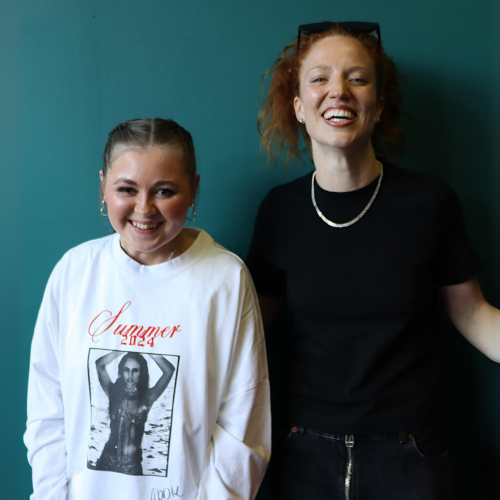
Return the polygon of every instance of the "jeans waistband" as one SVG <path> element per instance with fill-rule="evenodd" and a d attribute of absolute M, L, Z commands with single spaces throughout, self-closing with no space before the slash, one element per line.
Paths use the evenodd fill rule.
<path fill-rule="evenodd" d="M 415 433 L 424 432 L 434 430 L 440 431 L 440 428 L 437 424 L 413 431 L 409 431 L 403 430 L 377 434 L 353 434 L 357 442 L 364 441 L 397 441 L 400 443 L 404 443 L 412 439 Z M 344 441 L 349 434 L 337 434 L 327 433 L 291 424 L 290 426 L 291 432 L 302 434 L 306 433 L 333 440 Z"/>

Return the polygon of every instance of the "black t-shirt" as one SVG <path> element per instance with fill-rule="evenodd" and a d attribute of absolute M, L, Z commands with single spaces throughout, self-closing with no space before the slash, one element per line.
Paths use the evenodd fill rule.
<path fill-rule="evenodd" d="M 286 296 L 292 316 L 292 326 L 287 339 L 292 351 L 291 372 L 287 377 L 288 420 L 292 423 L 324 432 L 341 433 L 374 433 L 418 428 L 439 420 L 438 373 L 440 357 L 436 339 L 438 327 L 436 304 L 437 286 L 458 284 L 474 277 L 480 265 L 466 235 L 460 203 L 452 189 L 437 178 L 385 164 L 383 180 L 377 198 L 362 219 L 347 228 L 332 228 L 319 218 L 311 202 L 311 174 L 273 189 L 261 204 L 247 261 L 259 295 Z M 348 222 L 361 212 L 373 194 L 377 180 L 361 189 L 350 192 L 328 192 L 315 185 L 316 200 L 319 208 L 328 219 L 337 222 Z"/>

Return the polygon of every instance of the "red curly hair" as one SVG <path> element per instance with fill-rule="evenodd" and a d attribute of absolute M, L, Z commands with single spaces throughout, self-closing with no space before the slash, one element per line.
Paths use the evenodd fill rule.
<path fill-rule="evenodd" d="M 299 125 L 296 119 L 293 102 L 300 92 L 300 83 L 299 76 L 301 65 L 314 44 L 324 38 L 337 35 L 351 37 L 360 41 L 367 51 L 374 64 L 376 75 L 376 83 L 377 97 L 384 97 L 384 109 L 372 135 L 372 143 L 377 154 L 389 157 L 394 157 L 401 153 L 404 145 L 404 136 L 397 126 L 398 117 L 402 114 L 402 98 L 399 90 L 401 77 L 394 62 L 385 53 L 377 38 L 368 34 L 354 34 L 337 25 L 323 33 L 300 36 L 300 52 L 297 57 L 297 40 L 295 39 L 285 47 L 281 55 L 263 77 L 263 82 L 271 75 L 269 90 L 259 113 L 258 126 L 262 146 L 266 151 L 268 158 L 277 159 L 282 150 L 286 150 L 285 166 L 291 159 L 301 161 L 301 156 L 305 151 L 310 150 L 311 142 L 305 127 Z M 299 145 L 301 130 L 307 147 L 300 150 Z"/>

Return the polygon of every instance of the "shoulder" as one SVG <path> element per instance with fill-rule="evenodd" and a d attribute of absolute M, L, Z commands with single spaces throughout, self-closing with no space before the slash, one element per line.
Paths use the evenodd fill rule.
<path fill-rule="evenodd" d="M 418 172 L 397 166 L 388 162 L 384 162 L 384 176 L 391 180 L 393 182 L 401 185 L 402 186 L 418 186 L 432 188 L 438 183 L 443 182 L 435 176 L 430 174 Z"/>
<path fill-rule="evenodd" d="M 96 239 L 90 240 L 82 243 L 74 247 L 69 250 L 64 254 L 63 259 L 70 259 L 91 258 L 100 255 L 108 249 L 111 243 L 112 239 L 116 237 L 116 233 L 111 235 L 107 236 Z"/>
<path fill-rule="evenodd" d="M 267 196 L 268 198 L 275 199 L 287 198 L 291 196 L 303 193 L 305 188 L 307 192 L 310 186 L 312 171 L 292 181 L 275 187 L 271 190 Z"/>
<path fill-rule="evenodd" d="M 453 190 L 446 182 L 434 175 L 426 173 L 418 172 L 401 167 L 388 162 L 384 162 L 384 175 L 386 175 L 401 185 L 407 185 L 430 189 L 442 189 L 452 191 Z"/>
<path fill-rule="evenodd" d="M 278 215 L 280 212 L 289 213 L 290 208 L 296 206 L 297 200 L 310 197 L 310 188 L 312 175 L 312 171 L 305 175 L 285 184 L 273 187 L 260 204 L 259 214 L 261 217 L 270 214 Z"/>
<path fill-rule="evenodd" d="M 409 202 L 413 200 L 422 203 L 434 203 L 441 204 L 456 198 L 455 192 L 446 182 L 431 174 L 417 172 L 396 166 L 390 163 L 384 162 L 384 177 L 383 186 L 386 193 L 398 194 L 405 197 Z"/>
<path fill-rule="evenodd" d="M 250 273 L 246 265 L 240 257 L 217 243 L 204 231 L 198 237 L 204 238 L 204 252 L 196 262 L 190 275 L 191 283 L 198 288 L 203 287 L 207 294 L 216 293 L 218 298 L 217 303 L 228 307 L 236 301 L 242 301 L 249 307 L 255 307 L 256 302 L 253 283 Z"/>
<path fill-rule="evenodd" d="M 86 266 L 90 263 L 95 261 L 105 255 L 113 239 L 116 235 L 113 234 L 108 236 L 88 241 L 80 244 L 72 248 L 66 252 L 54 268 L 54 272 L 62 271 L 65 272 L 69 269 L 84 269 L 80 266 Z"/>
<path fill-rule="evenodd" d="M 49 296 L 58 301 L 62 296 L 69 289 L 73 290 L 87 277 L 99 267 L 95 264 L 107 254 L 106 250 L 113 236 L 106 237 L 86 242 L 79 245 L 67 251 L 57 263 L 53 269 L 48 280 L 45 290 L 45 297 Z"/>
<path fill-rule="evenodd" d="M 217 272 L 225 276 L 237 276 L 245 281 L 247 281 L 249 277 L 249 272 L 245 263 L 239 256 L 214 241 L 211 250 L 207 254 L 209 265 L 214 265 Z"/>
<path fill-rule="evenodd" d="M 196 230 L 198 233 L 195 244 L 196 246 L 195 251 L 199 258 L 196 261 L 196 266 L 204 272 L 215 276 L 226 277 L 232 275 L 245 275 L 248 271 L 246 266 L 241 258 L 218 243 L 206 232 L 202 230 Z"/>

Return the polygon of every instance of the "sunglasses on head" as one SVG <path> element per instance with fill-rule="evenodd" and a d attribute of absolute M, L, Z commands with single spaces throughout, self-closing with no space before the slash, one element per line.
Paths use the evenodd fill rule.
<path fill-rule="evenodd" d="M 321 33 L 325 32 L 338 25 L 350 33 L 357 35 L 363 33 L 369 34 L 375 32 L 377 35 L 379 46 L 381 43 L 380 28 L 378 23 L 366 22 L 334 22 L 326 21 L 324 22 L 307 24 L 299 26 L 297 40 L 297 56 L 299 53 L 301 35 L 308 35 Z"/>

